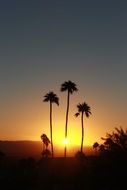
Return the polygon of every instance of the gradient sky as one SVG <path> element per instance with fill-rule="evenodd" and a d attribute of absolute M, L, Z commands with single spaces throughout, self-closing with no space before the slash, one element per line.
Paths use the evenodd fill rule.
<path fill-rule="evenodd" d="M 127 127 L 127 40 L 127 2 L 124 0 L 17 0 L 1 0 L 0 3 L 0 93 L 0 140 L 21 140 L 25 139 L 32 140 L 40 140 L 40 133 L 46 133 L 49 137 L 49 107 L 48 103 L 43 103 L 43 97 L 49 90 L 53 90 L 60 98 L 60 107 L 54 106 L 53 122 L 55 143 L 59 144 L 64 136 L 65 117 L 66 105 L 66 94 L 59 91 L 61 83 L 70 79 L 77 84 L 79 91 L 71 96 L 68 135 L 72 144 L 80 144 L 80 137 L 81 133 L 80 118 L 74 118 L 77 103 L 85 101 L 91 106 L 92 115 L 90 119 L 85 119 L 85 144 L 92 144 L 100 139 L 101 136 L 105 136 L 105 132 L 110 132 L 116 127 L 122 126 L 123 128 Z"/>

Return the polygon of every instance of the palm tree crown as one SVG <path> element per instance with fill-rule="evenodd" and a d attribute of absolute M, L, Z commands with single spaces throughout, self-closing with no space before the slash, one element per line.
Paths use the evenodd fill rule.
<path fill-rule="evenodd" d="M 47 148 L 50 143 L 50 141 L 46 134 L 42 134 L 41 137 L 42 142 L 43 142 L 46 147 Z"/>
<path fill-rule="evenodd" d="M 77 105 L 78 111 L 75 115 L 77 118 L 80 114 L 81 113 L 85 113 L 86 117 L 89 117 L 91 113 L 90 107 L 89 107 L 87 103 L 83 102 L 85 103 L 80 104 L 80 103 Z"/>
<path fill-rule="evenodd" d="M 51 91 L 52 92 L 47 93 L 44 97 L 44 100 L 42 101 L 46 102 L 51 101 L 49 102 L 56 103 L 58 106 L 59 104 L 59 99 L 55 93 Z"/>
<path fill-rule="evenodd" d="M 75 83 L 74 83 L 69 80 L 70 81 L 66 81 L 61 85 L 61 89 L 62 93 L 64 91 L 70 91 L 68 92 L 72 94 L 74 91 L 78 91 L 78 90 Z"/>

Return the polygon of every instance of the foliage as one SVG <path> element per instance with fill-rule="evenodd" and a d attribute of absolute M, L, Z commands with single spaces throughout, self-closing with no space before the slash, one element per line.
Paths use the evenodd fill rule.
<path fill-rule="evenodd" d="M 51 154 L 50 150 L 46 149 L 42 151 L 42 157 L 43 157 L 47 158 L 51 156 Z"/>
<path fill-rule="evenodd" d="M 75 155 L 75 157 L 77 160 L 78 161 L 81 163 L 85 161 L 86 160 L 86 156 L 82 151 L 78 151 Z"/>
<path fill-rule="evenodd" d="M 90 108 L 87 103 L 83 102 L 85 103 L 80 104 L 80 102 L 77 106 L 78 111 L 75 115 L 77 118 L 80 114 L 81 113 L 85 113 L 86 117 L 89 117 L 91 113 Z"/>
<path fill-rule="evenodd" d="M 117 154 L 121 155 L 126 154 L 127 156 L 127 130 L 123 130 L 120 126 L 120 128 L 115 128 L 115 132 L 114 130 L 111 134 L 107 133 L 106 136 L 107 137 L 103 137 L 101 138 L 104 142 L 98 146 L 98 149 L 100 153 L 104 153 Z"/>
<path fill-rule="evenodd" d="M 50 101 L 52 103 L 57 103 L 55 104 L 59 105 L 59 99 L 55 93 L 51 91 L 52 92 L 47 93 L 44 97 L 44 101 L 43 99 L 44 102 L 49 102 Z"/>
<path fill-rule="evenodd" d="M 97 149 L 99 147 L 99 143 L 97 142 L 96 141 L 93 145 L 93 149 Z"/>
<path fill-rule="evenodd" d="M 74 91 L 78 91 L 77 86 L 76 88 L 76 84 L 69 80 L 70 81 L 65 81 L 61 86 L 61 90 L 60 88 L 61 92 L 66 91 L 68 91 L 71 95 Z"/>
<path fill-rule="evenodd" d="M 46 134 L 42 134 L 41 137 L 42 141 L 46 147 L 47 148 L 50 143 L 50 141 Z"/>

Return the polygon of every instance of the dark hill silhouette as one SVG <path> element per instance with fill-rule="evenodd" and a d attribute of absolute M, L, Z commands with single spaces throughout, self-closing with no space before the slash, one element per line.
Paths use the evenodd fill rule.
<path fill-rule="evenodd" d="M 1 151 L 5 152 L 7 156 L 13 156 L 26 157 L 30 155 L 33 156 L 39 156 L 41 154 L 42 150 L 42 143 L 38 141 L 1 141 L 0 143 L 0 147 Z"/>

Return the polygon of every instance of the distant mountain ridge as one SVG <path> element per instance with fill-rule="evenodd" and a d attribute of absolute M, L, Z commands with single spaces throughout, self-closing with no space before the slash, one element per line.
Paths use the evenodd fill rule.
<path fill-rule="evenodd" d="M 42 147 L 42 143 L 39 141 L 30 141 L 25 140 L 21 141 L 0 141 L 0 150 L 1 150 L 8 156 L 19 156 L 24 157 L 33 156 L 37 156 L 41 155 Z"/>

